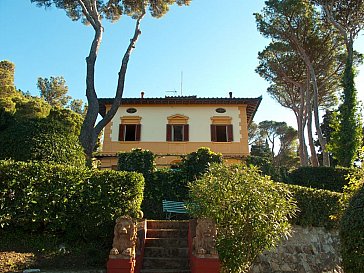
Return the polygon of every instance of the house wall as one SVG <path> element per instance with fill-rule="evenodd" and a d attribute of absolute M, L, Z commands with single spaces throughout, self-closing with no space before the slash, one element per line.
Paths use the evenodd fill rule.
<path fill-rule="evenodd" d="M 226 156 L 243 156 L 249 154 L 248 143 L 247 118 L 246 113 L 246 105 L 179 105 L 122 105 L 110 123 L 105 127 L 103 149 L 102 153 L 107 154 L 114 154 L 121 151 L 129 151 L 134 148 L 139 148 L 151 150 L 155 154 L 163 155 L 172 154 L 180 155 L 190 153 L 195 151 L 201 147 L 209 147 L 212 151 L 221 153 Z M 169 117 L 177 114 L 188 117 L 189 131 L 189 141 L 185 142 L 166 142 L 166 125 Z M 233 142 L 211 142 L 210 126 L 212 123 L 211 117 L 230 117 L 233 128 Z M 120 118 L 140 116 L 141 132 L 141 137 L 140 141 L 134 141 L 126 142 L 118 141 Z M 171 157 L 161 157 L 157 159 L 157 164 L 165 165 L 173 161 Z M 102 167 L 111 164 L 115 164 L 115 160 L 108 159 L 102 163 Z M 136 113 L 130 114 L 125 111 L 129 108 L 133 108 L 138 109 Z M 216 113 L 215 108 L 222 108 L 226 109 L 226 113 Z"/>

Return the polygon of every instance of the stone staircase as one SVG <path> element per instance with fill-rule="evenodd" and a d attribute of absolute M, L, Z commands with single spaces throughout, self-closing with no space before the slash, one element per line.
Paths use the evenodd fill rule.
<path fill-rule="evenodd" d="M 147 220 L 147 236 L 145 243 L 143 264 L 141 273 L 190 273 L 190 270 L 188 256 L 188 221 L 163 221 Z"/>

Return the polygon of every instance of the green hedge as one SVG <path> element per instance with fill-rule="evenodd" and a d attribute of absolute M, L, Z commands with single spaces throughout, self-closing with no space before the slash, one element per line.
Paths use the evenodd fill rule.
<path fill-rule="evenodd" d="M 341 243 L 341 252 L 343 261 L 342 264 L 344 269 L 346 273 L 350 273 L 363 272 L 364 264 L 364 242 L 363 238 L 364 222 L 364 188 L 363 185 L 356 194 L 351 199 L 348 207 L 344 213 L 340 223 L 340 227 L 339 231 Z"/>
<path fill-rule="evenodd" d="M 142 205 L 142 209 L 146 218 L 151 219 L 165 219 L 165 214 L 162 210 L 162 200 L 167 199 L 165 200 L 182 201 L 188 199 L 188 193 L 187 182 L 185 174 L 179 170 L 167 169 L 159 169 L 152 174 L 145 182 L 145 190 L 144 199 Z"/>
<path fill-rule="evenodd" d="M 118 153 L 118 170 L 125 171 L 134 171 L 142 174 L 146 179 L 152 174 L 155 169 L 155 161 L 154 163 L 155 155 L 151 151 L 138 148 L 130 150 L 132 152 L 122 152 Z"/>
<path fill-rule="evenodd" d="M 126 213 L 136 216 L 139 211 L 143 196 L 144 182 L 142 175 L 131 172 L 101 171 L 62 165 L 54 165 L 38 162 L 27 162 L 0 161 L 0 226 L 11 228 L 19 228 L 32 232 L 47 232 L 61 234 L 74 238 L 90 238 L 112 234 L 112 229 L 116 217 Z"/>
<path fill-rule="evenodd" d="M 286 182 L 291 184 L 315 188 L 328 190 L 338 192 L 342 192 L 344 186 L 348 184 L 348 180 L 347 179 L 348 175 L 352 175 L 356 173 L 358 169 L 351 168 L 347 168 L 339 167 L 335 168 L 331 167 L 301 167 L 296 169 L 289 173 L 288 177 Z"/>
<path fill-rule="evenodd" d="M 339 200 L 342 195 L 341 193 L 333 192 L 327 190 L 323 190 L 310 188 L 294 185 L 285 185 L 292 194 L 295 199 L 296 199 L 299 210 L 296 215 L 292 220 L 293 224 L 304 226 L 312 226 L 321 227 L 332 228 L 337 226 L 336 216 L 339 214 L 340 210 Z"/>
<path fill-rule="evenodd" d="M 222 163 L 222 155 L 212 152 L 209 148 L 201 147 L 195 152 L 183 156 L 182 161 L 177 165 L 177 169 L 163 169 L 155 170 L 155 156 L 152 152 L 138 148 L 134 149 L 130 152 L 122 152 L 118 154 L 118 169 L 125 171 L 135 171 L 143 174 L 145 181 L 145 194 L 142 206 L 145 218 L 152 219 L 165 219 L 165 215 L 162 210 L 162 200 L 184 201 L 189 198 L 188 193 L 187 183 L 192 181 L 204 174 L 212 163 Z M 175 219 L 185 219 L 189 215 L 174 215 Z"/>

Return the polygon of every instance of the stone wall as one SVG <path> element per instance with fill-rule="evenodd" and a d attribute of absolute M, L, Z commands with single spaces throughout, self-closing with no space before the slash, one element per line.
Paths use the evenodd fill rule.
<path fill-rule="evenodd" d="M 340 268 L 341 260 L 339 249 L 339 237 L 337 231 L 328 231 L 323 228 L 311 227 L 303 228 L 299 226 L 295 226 L 291 237 L 284 239 L 276 249 L 265 252 L 258 257 L 251 269 L 250 273 L 329 273 L 341 273 L 345 272 Z"/>

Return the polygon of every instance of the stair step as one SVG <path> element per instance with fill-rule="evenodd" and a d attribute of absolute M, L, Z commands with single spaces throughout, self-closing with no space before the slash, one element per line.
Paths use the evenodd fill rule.
<path fill-rule="evenodd" d="M 154 269 L 163 269 L 168 268 L 177 270 L 184 269 L 189 269 L 189 264 L 188 259 L 184 258 L 174 257 L 173 258 L 169 257 L 144 257 L 143 262 L 143 268 Z"/>
<path fill-rule="evenodd" d="M 147 220 L 147 233 L 145 243 L 143 263 L 141 273 L 190 273 L 188 254 L 188 229 L 189 221 L 179 221 Z"/>
<path fill-rule="evenodd" d="M 147 229 L 184 229 L 188 230 L 188 227 L 189 221 L 178 221 L 160 220 L 148 220 L 147 223 Z"/>
<path fill-rule="evenodd" d="M 175 229 L 148 229 L 147 232 L 147 238 L 186 238 L 188 235 L 188 230 L 186 229 L 179 229 L 173 228 Z"/>
<path fill-rule="evenodd" d="M 176 247 L 145 247 L 144 252 L 144 256 L 147 257 L 183 257 L 188 258 L 188 248 L 186 247 L 174 248 Z"/>
<path fill-rule="evenodd" d="M 145 247 L 156 247 L 175 248 L 181 248 L 188 247 L 188 243 L 187 239 L 169 238 L 146 238 L 145 245 Z"/>

